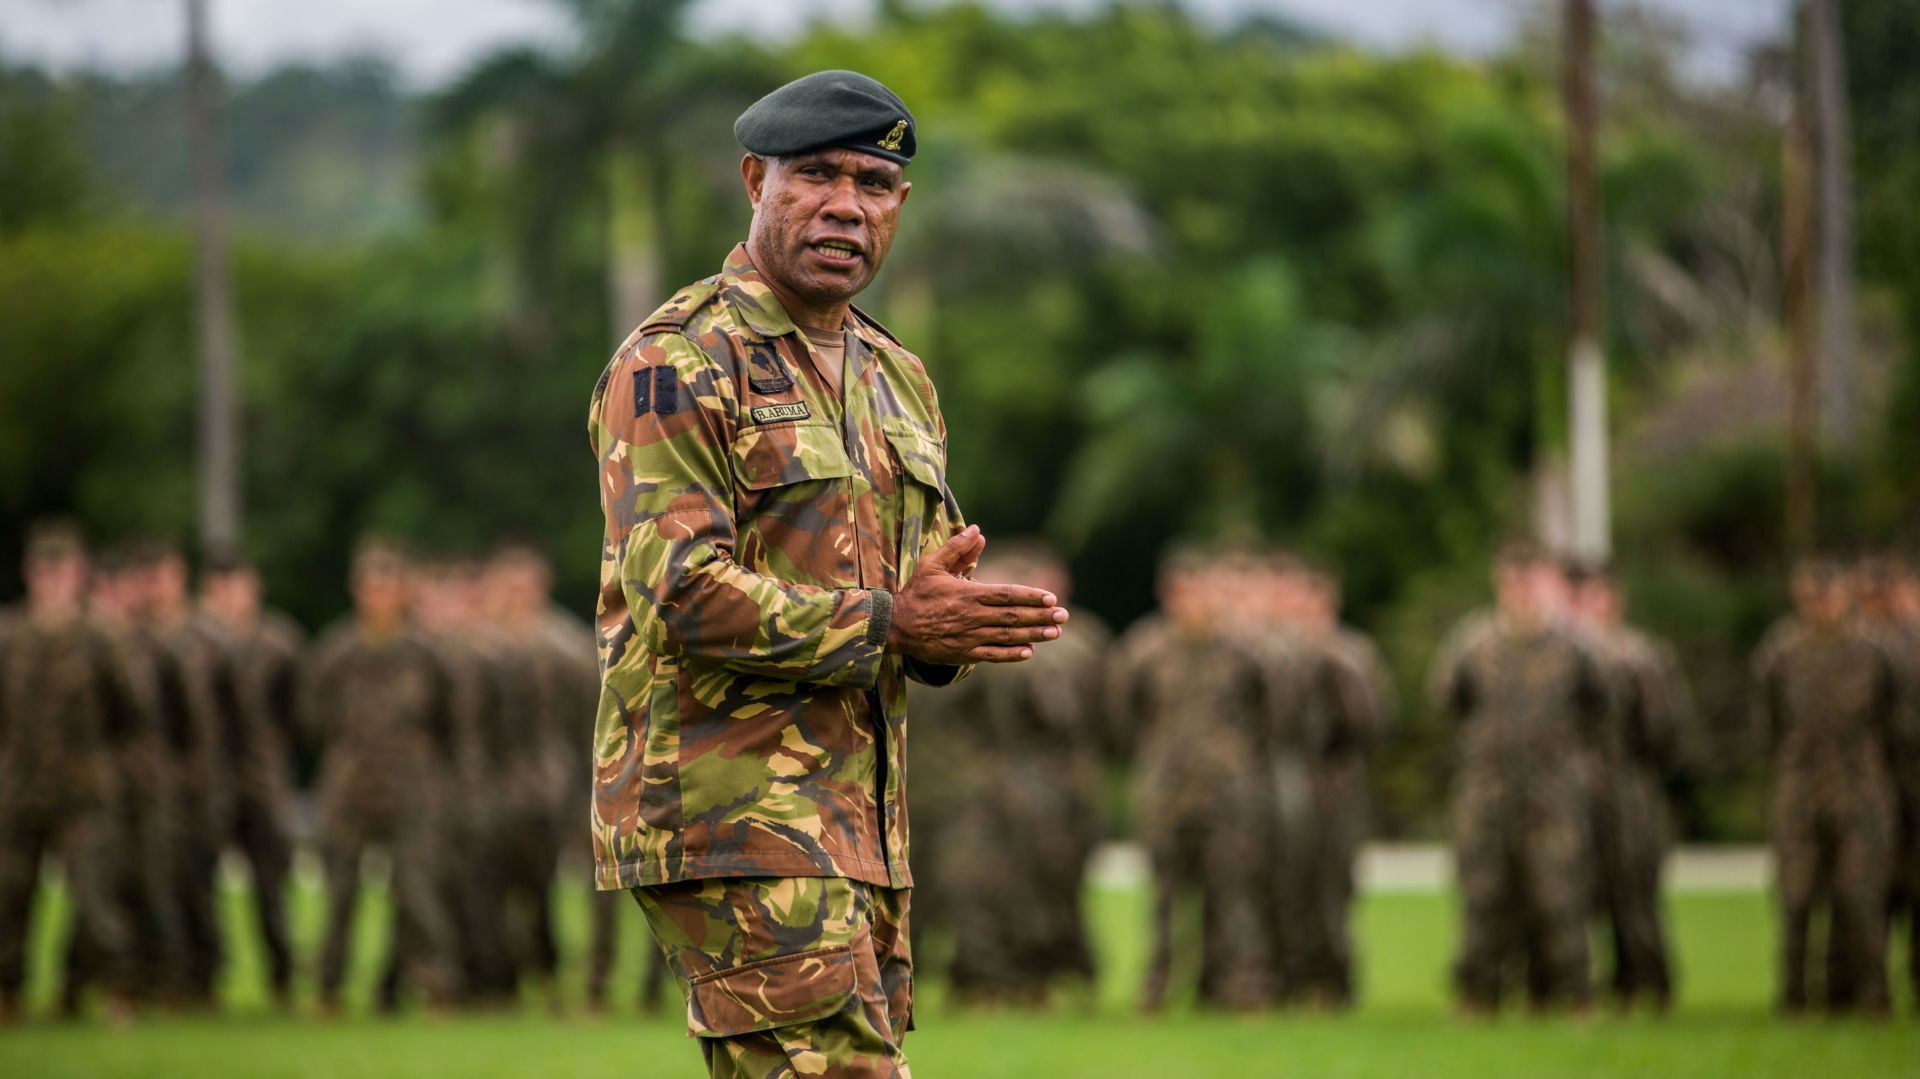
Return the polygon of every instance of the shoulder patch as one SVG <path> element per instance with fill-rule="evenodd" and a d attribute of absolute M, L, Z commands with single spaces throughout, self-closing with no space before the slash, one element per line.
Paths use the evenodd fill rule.
<path fill-rule="evenodd" d="M 671 414 L 677 411 L 677 378 L 675 370 L 670 366 L 663 365 L 632 371 L 634 416 L 638 417 L 648 412 Z"/>

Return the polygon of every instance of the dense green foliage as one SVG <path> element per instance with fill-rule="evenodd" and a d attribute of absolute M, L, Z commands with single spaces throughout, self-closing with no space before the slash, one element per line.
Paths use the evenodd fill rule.
<path fill-rule="evenodd" d="M 405 95 L 377 63 L 288 70 L 229 89 L 226 110 L 244 360 L 247 537 L 280 600 L 309 623 L 337 615 L 348 544 L 371 529 L 458 551 L 521 535 L 554 552 L 566 600 L 584 607 L 597 569 L 598 522 L 583 422 L 586 397 L 634 301 L 711 272 L 747 223 L 730 120 L 764 90 L 808 69 L 852 65 L 891 83 L 917 111 L 923 149 L 895 257 L 864 303 L 928 360 L 952 427 L 951 479 L 970 515 L 994 534 L 1045 533 L 1072 555 L 1083 605 L 1122 625 L 1150 605 L 1157 553 L 1175 537 L 1267 536 L 1343 567 L 1352 619 L 1382 638 L 1411 708 L 1382 775 L 1382 826 L 1398 834 L 1437 830 L 1448 740 L 1417 707 L 1421 670 L 1440 631 L 1483 594 L 1485 556 L 1501 535 L 1527 527 L 1537 469 L 1557 461 L 1563 438 L 1564 188 L 1554 42 L 1529 32 L 1503 57 L 1474 63 L 1433 53 L 1375 56 L 1265 22 L 1219 31 L 1155 2 L 1016 19 L 977 5 L 884 4 L 874 22 L 774 45 L 683 37 L 681 0 L 568 0 L 586 31 L 574 53 L 503 52 L 433 95 Z M 1706 88 L 1677 74 L 1674 29 L 1630 11 L 1609 15 L 1603 58 L 1607 349 L 1613 373 L 1620 562 L 1642 618 L 1679 641 L 1701 692 L 1704 770 L 1683 794 L 1683 823 L 1695 835 L 1756 834 L 1758 801 L 1743 699 L 1744 656 L 1782 601 L 1777 309 L 1777 69 Z M 70 511 L 106 541 L 139 532 L 186 536 L 193 518 L 188 185 L 176 78 L 62 78 L 5 67 L 0 92 L 0 591 L 27 520 Z M 1823 529 L 1836 542 L 1888 542 L 1913 528 L 1920 386 L 1903 342 L 1920 340 L 1920 165 L 1910 4 L 1846 4 L 1860 191 L 1868 401 L 1891 402 L 1861 457 L 1829 464 Z"/>
<path fill-rule="evenodd" d="M 1532 1020 L 1518 1013 L 1484 1025 L 1448 1019 L 1445 979 L 1457 927 L 1453 897 L 1429 893 L 1384 893 L 1363 897 L 1356 924 L 1362 964 L 1362 1002 L 1354 1015 L 1207 1016 L 1182 1008 L 1144 1023 L 1131 1010 L 1145 960 L 1148 896 L 1143 888 L 1094 889 L 1088 897 L 1102 974 L 1095 1000 L 1059 1003 L 1053 1013 L 969 1013 L 949 1007 L 938 979 L 924 974 L 917 990 L 917 1029 L 907 1044 L 919 1072 L 939 1076 L 1314 1076 L 1619 1076 L 1780 1077 L 1838 1073 L 1861 1079 L 1907 1075 L 1920 1043 L 1914 1024 L 1776 1023 L 1768 1006 L 1773 987 L 1770 902 L 1756 892 L 1678 894 L 1669 901 L 1681 981 L 1675 1012 L 1669 1019 Z M 225 995 L 234 1014 L 223 1020 L 159 1019 L 111 1038 L 88 1025 L 37 1026 L 0 1036 L 0 1073 L 48 1077 L 143 1077 L 474 1076 L 603 1077 L 611 1067 L 653 1075 L 694 1075 L 699 1059 L 678 1014 L 637 1018 L 632 1010 L 641 949 L 649 945 L 637 908 L 628 903 L 613 1016 L 603 1021 L 551 1018 L 535 994 L 525 1015 L 374 1021 L 355 1013 L 337 1025 L 274 1017 L 264 1006 L 264 982 L 241 893 L 228 893 L 237 963 Z M 587 912 L 584 893 L 569 888 L 561 901 L 566 998 L 577 1003 Z M 376 977 L 386 905 L 376 889 L 362 905 L 356 976 L 364 987 Z M 295 935 L 311 947 L 322 915 L 317 889 L 294 891 Z M 41 923 L 36 956 L 53 959 L 58 913 Z M 39 976 L 35 999 L 48 1000 L 51 979 Z"/>

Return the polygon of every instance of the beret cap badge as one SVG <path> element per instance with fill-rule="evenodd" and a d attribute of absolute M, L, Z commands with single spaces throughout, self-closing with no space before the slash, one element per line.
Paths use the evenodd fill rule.
<path fill-rule="evenodd" d="M 884 149 L 894 151 L 900 150 L 902 146 L 902 140 L 908 129 L 908 122 L 903 119 L 898 121 L 887 135 L 876 144 Z"/>

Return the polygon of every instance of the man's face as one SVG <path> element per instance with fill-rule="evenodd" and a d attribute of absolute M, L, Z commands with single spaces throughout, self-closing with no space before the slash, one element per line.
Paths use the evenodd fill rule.
<path fill-rule="evenodd" d="M 748 243 L 757 268 L 780 289 L 815 307 L 831 307 L 848 302 L 878 274 L 893 241 L 899 212 L 911 189 L 898 163 L 846 149 L 826 149 L 784 158 L 745 157 L 742 168 L 754 212 Z"/>
<path fill-rule="evenodd" d="M 86 590 L 89 563 L 84 557 L 74 556 L 30 561 L 24 565 L 24 579 L 30 603 L 39 608 L 64 611 L 78 608 Z"/>
<path fill-rule="evenodd" d="M 209 574 L 203 580 L 202 589 L 206 602 L 224 617 L 240 619 L 248 618 L 258 612 L 261 596 L 260 582 L 256 573 L 249 569 L 232 569 Z"/>
<path fill-rule="evenodd" d="M 1847 617 L 1850 597 L 1848 583 L 1843 575 L 1817 568 L 1803 568 L 1795 571 L 1791 583 L 1794 602 L 1801 617 L 1816 623 L 1832 625 Z"/>
<path fill-rule="evenodd" d="M 364 617 L 380 623 L 398 622 L 404 617 L 410 598 L 410 582 L 406 573 L 398 570 L 376 569 L 357 572 L 351 581 L 351 591 L 356 609 Z"/>
<path fill-rule="evenodd" d="M 1584 582 L 1570 593 L 1573 612 L 1586 624 L 1599 628 L 1612 628 L 1621 621 L 1621 604 L 1617 590 L 1610 582 L 1596 578 Z"/>

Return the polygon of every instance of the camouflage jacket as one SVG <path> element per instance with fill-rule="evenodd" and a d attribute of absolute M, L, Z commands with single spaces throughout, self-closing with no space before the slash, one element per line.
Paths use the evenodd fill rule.
<path fill-rule="evenodd" d="M 1487 783 L 1522 793 L 1537 786 L 1583 786 L 1591 781 L 1587 759 L 1597 747 L 1609 704 L 1605 675 L 1599 660 L 1579 635 L 1554 625 L 1522 630 L 1493 613 L 1470 614 L 1441 645 L 1430 670 L 1429 695 L 1436 713 L 1460 722 L 1456 781 Z"/>
<path fill-rule="evenodd" d="M 888 887 L 908 887 L 904 785 L 905 675 L 937 684 L 958 678 L 960 668 L 922 667 L 884 649 L 895 588 L 963 522 L 945 481 L 945 430 L 930 381 L 918 360 L 857 309 L 848 315 L 840 396 L 818 374 L 815 354 L 740 246 L 719 274 L 683 289 L 628 337 L 598 381 L 588 418 L 606 523 L 598 614 L 602 683 L 594 731 L 596 786 L 591 813 L 600 886 L 608 889 L 721 876 L 845 876 Z"/>
<path fill-rule="evenodd" d="M 123 635 L 84 615 L 61 624 L 44 624 L 21 616 L 0 632 L 0 819 L 31 807 L 102 807 L 127 792 L 116 790 L 115 752 L 152 741 L 157 730 L 151 676 Z"/>
<path fill-rule="evenodd" d="M 1824 628 L 1791 615 L 1778 621 L 1755 652 L 1753 671 L 1760 725 L 1773 743 L 1775 772 L 1796 772 L 1811 776 L 1816 784 L 1835 791 L 1876 787 L 1885 782 L 1886 755 L 1897 723 L 1899 671 L 1882 643 L 1856 623 Z"/>
<path fill-rule="evenodd" d="M 323 831 L 335 826 L 386 826 L 408 815 L 431 810 L 454 792 L 456 745 L 453 685 L 444 662 L 420 633 L 403 628 L 388 636 L 371 636 L 348 616 L 325 631 L 309 654 L 300 678 L 301 727 L 319 740 L 322 748 L 316 795 Z"/>

